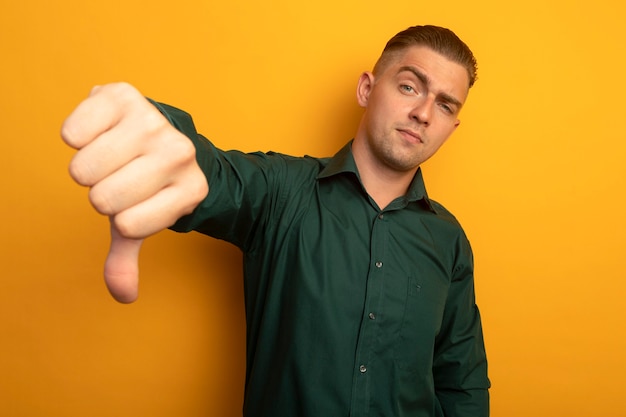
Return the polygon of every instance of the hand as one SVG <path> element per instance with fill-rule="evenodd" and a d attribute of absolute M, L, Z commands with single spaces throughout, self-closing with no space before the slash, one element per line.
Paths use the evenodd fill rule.
<path fill-rule="evenodd" d="M 129 303 L 136 300 L 138 293 L 138 254 L 143 239 L 170 226 L 179 218 L 191 212 L 208 194 L 207 180 L 195 160 L 195 149 L 191 141 L 173 127 L 153 105 L 134 88 L 127 84 L 119 83 L 94 88 L 87 99 L 82 102 L 64 122 L 61 135 L 66 144 L 78 150 L 69 167 L 70 175 L 78 184 L 90 187 L 89 200 L 98 212 L 109 216 L 111 225 L 111 244 L 105 267 L 105 280 L 112 295 L 118 302 Z"/>

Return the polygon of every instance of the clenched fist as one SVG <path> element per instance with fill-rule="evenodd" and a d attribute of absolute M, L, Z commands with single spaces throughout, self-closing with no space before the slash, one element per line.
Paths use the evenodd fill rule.
<path fill-rule="evenodd" d="M 120 302 L 129 303 L 136 300 L 138 292 L 138 254 L 143 239 L 170 226 L 179 218 L 191 212 L 208 194 L 207 180 L 196 162 L 195 149 L 191 141 L 173 127 L 149 101 L 129 84 L 119 83 L 94 88 L 87 99 L 82 102 L 64 122 L 61 135 L 66 144 L 78 150 L 69 167 L 70 175 L 78 184 L 90 187 L 89 200 L 96 210 L 102 214 L 109 216 L 111 225 L 111 246 L 105 265 L 105 279 L 112 296 Z"/>

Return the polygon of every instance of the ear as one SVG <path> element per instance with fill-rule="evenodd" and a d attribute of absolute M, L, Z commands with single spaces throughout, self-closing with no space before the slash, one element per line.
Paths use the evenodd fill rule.
<path fill-rule="evenodd" d="M 357 91 L 357 98 L 358 104 L 362 107 L 367 107 L 368 100 L 374 85 L 374 75 L 370 72 L 363 72 L 358 80 Z"/>

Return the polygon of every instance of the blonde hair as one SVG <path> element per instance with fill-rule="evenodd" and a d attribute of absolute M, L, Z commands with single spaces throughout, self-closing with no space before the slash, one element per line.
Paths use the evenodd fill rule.
<path fill-rule="evenodd" d="M 466 68 L 469 78 L 469 87 L 471 88 L 477 79 L 477 62 L 472 52 L 466 44 L 453 32 L 446 28 L 430 25 L 414 26 L 398 33 L 388 41 L 383 51 L 374 68 L 374 75 L 382 70 L 393 58 L 396 53 L 412 46 L 425 46 Z"/>

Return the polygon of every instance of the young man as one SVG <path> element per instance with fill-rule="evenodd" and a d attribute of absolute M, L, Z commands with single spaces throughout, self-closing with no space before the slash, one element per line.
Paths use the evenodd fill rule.
<path fill-rule="evenodd" d="M 142 238 L 168 227 L 178 231 L 195 230 L 233 243 L 243 251 L 247 326 L 247 365 L 244 416 L 388 416 L 488 416 L 489 410 L 487 366 L 479 313 L 475 303 L 471 246 L 454 217 L 426 194 L 419 165 L 433 155 L 459 125 L 459 113 L 476 78 L 476 64 L 470 49 L 448 29 L 431 26 L 414 26 L 391 38 L 373 71 L 360 75 L 356 96 L 365 113 L 354 138 L 332 158 L 297 158 L 278 154 L 223 152 L 197 133 L 188 114 L 166 105 L 147 101 L 129 85 L 119 84 L 96 88 L 65 122 L 62 133 L 65 142 L 79 150 L 69 168 L 76 182 L 91 187 L 90 199 L 96 210 L 111 217 L 112 243 L 104 272 L 112 295 L 121 302 L 132 302 L 137 294 L 137 255 Z"/>

